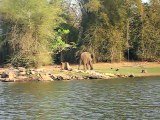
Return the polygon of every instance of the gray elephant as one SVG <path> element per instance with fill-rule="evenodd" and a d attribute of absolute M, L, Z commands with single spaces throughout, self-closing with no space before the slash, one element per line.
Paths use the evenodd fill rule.
<path fill-rule="evenodd" d="M 89 67 L 90 65 L 90 69 L 93 70 L 92 59 L 92 55 L 88 52 L 83 52 L 82 54 L 81 52 L 80 58 L 80 62 L 78 68 L 79 70 L 82 63 L 84 67 L 84 71 L 85 70 L 87 69 L 88 71 Z"/>

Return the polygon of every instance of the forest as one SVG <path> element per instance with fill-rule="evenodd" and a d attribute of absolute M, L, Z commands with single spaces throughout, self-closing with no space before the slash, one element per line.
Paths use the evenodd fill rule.
<path fill-rule="evenodd" d="M 144 3 L 140 0 L 1 0 L 0 3 L 0 64 L 10 63 L 16 66 L 22 66 L 26 67 L 33 66 L 49 65 L 66 61 L 72 63 L 77 63 L 80 53 L 84 51 L 90 52 L 93 56 L 95 62 L 110 62 L 133 61 L 160 61 L 160 0 L 152 0 L 148 3 Z"/>

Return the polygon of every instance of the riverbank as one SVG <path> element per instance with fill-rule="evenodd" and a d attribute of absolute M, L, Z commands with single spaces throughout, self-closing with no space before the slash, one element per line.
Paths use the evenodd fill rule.
<path fill-rule="evenodd" d="M 78 66 L 79 65 L 71 65 L 72 70 L 71 71 L 65 70 L 61 70 L 61 66 L 59 65 L 48 66 L 37 68 L 38 69 L 32 68 L 28 69 L 21 67 L 14 68 L 12 66 L 4 68 L 0 68 L 0 74 L 1 76 L 0 81 L 5 82 L 14 82 L 33 81 L 47 81 L 66 80 L 77 80 L 96 79 L 106 79 L 119 78 L 124 77 L 122 78 L 130 77 L 134 77 L 153 76 L 160 76 L 160 63 L 156 62 L 122 62 L 120 63 L 100 63 L 94 64 L 94 70 L 90 70 L 86 71 L 81 70 L 77 70 Z M 84 67 L 82 66 L 81 66 L 81 69 Z"/>
<path fill-rule="evenodd" d="M 96 71 L 103 73 L 122 74 L 127 75 L 128 75 L 132 74 L 137 77 L 150 76 L 160 76 L 160 62 L 122 62 L 120 63 L 99 63 L 94 65 Z"/>

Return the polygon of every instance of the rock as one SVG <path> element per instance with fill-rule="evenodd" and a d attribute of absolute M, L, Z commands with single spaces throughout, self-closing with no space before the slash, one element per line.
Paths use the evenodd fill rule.
<path fill-rule="evenodd" d="M 57 75 L 56 80 L 72 80 L 72 76 L 61 74 L 62 75 Z"/>
<path fill-rule="evenodd" d="M 3 72 L 1 75 L 1 78 L 9 78 L 9 74 L 7 72 Z"/>
<path fill-rule="evenodd" d="M 8 63 L 9 64 L 5 64 L 1 67 L 5 68 L 9 68 L 13 67 L 12 64 Z"/>
<path fill-rule="evenodd" d="M 42 81 L 53 81 L 53 80 L 50 76 L 46 74 L 40 73 L 39 76 L 39 80 Z"/>
<path fill-rule="evenodd" d="M 66 66 L 66 70 L 72 71 L 72 69 L 68 62 L 65 62 Z"/>
<path fill-rule="evenodd" d="M 72 69 L 69 64 L 68 62 L 61 62 L 61 70 L 67 70 L 72 71 Z"/>
<path fill-rule="evenodd" d="M 122 78 L 126 78 L 128 76 L 121 74 L 116 74 L 117 77 Z"/>
<path fill-rule="evenodd" d="M 73 69 L 74 72 L 79 72 L 79 70 L 77 69 Z"/>
<path fill-rule="evenodd" d="M 56 80 L 60 80 L 58 81 L 63 80 L 63 77 L 61 76 L 57 76 Z"/>
<path fill-rule="evenodd" d="M 32 71 L 29 69 L 27 70 L 26 71 L 26 75 L 32 75 Z"/>
<path fill-rule="evenodd" d="M 19 70 L 18 69 L 14 69 L 12 70 L 17 76 L 19 74 Z"/>
<path fill-rule="evenodd" d="M 8 78 L 12 80 L 14 80 L 15 79 L 17 75 L 12 71 L 7 71 L 9 72 L 4 72 L 1 74 L 1 78 Z"/>
<path fill-rule="evenodd" d="M 63 62 L 61 62 L 61 70 L 65 70 L 65 63 Z"/>
<path fill-rule="evenodd" d="M 17 76 L 14 71 L 6 71 L 8 72 L 4 72 L 1 74 L 1 78 L 0 81 L 5 82 L 14 82 L 14 80 L 15 80 Z"/>
<path fill-rule="evenodd" d="M 95 73 L 90 74 L 88 77 L 90 79 L 107 79 L 111 77 L 105 75 L 105 74 L 95 72 Z"/>
<path fill-rule="evenodd" d="M 62 78 L 63 76 L 63 80 L 71 80 L 71 76 L 67 75 L 63 75 Z"/>
<path fill-rule="evenodd" d="M 14 82 L 20 82 L 29 81 L 29 78 L 26 76 L 18 76 L 15 80 L 14 78 Z"/>
<path fill-rule="evenodd" d="M 38 69 L 36 69 L 35 72 L 44 72 L 44 69 L 42 68 Z"/>
<path fill-rule="evenodd" d="M 37 73 L 35 71 L 31 71 L 31 74 L 34 75 Z"/>
<path fill-rule="evenodd" d="M 74 80 L 84 80 L 84 77 L 82 76 L 71 76 L 71 79 Z"/>
<path fill-rule="evenodd" d="M 18 68 L 19 72 L 25 72 L 27 70 L 23 67 L 18 67 L 17 70 Z"/>
<path fill-rule="evenodd" d="M 136 77 L 132 74 L 131 74 L 127 77 L 132 77 L 130 78 Z"/>
<path fill-rule="evenodd" d="M 26 75 L 34 75 L 38 72 L 34 69 L 30 69 L 26 70 Z"/>
<path fill-rule="evenodd" d="M 25 71 L 21 72 L 19 72 L 19 75 L 22 76 L 26 76 L 27 75 Z"/>
<path fill-rule="evenodd" d="M 13 71 L 11 72 L 9 72 L 9 79 L 14 80 L 17 76 Z"/>
<path fill-rule="evenodd" d="M 56 80 L 58 78 L 52 74 L 50 74 L 50 78 L 51 76 L 52 80 Z"/>
<path fill-rule="evenodd" d="M 86 72 L 84 73 L 92 74 L 96 74 L 98 73 L 93 70 L 87 70 L 83 72 Z"/>
<path fill-rule="evenodd" d="M 84 73 L 86 72 L 82 70 L 78 70 L 78 73 Z"/>
<path fill-rule="evenodd" d="M 5 82 L 13 82 L 15 81 L 8 78 L 4 78 L 2 79 L 1 77 L 0 81 Z"/>
<path fill-rule="evenodd" d="M 110 73 L 105 73 L 105 75 L 111 77 L 115 77 L 115 75 Z"/>
<path fill-rule="evenodd" d="M 91 75 L 87 77 L 90 79 L 108 79 L 110 77 L 104 76 L 99 76 L 95 75 Z"/>
<path fill-rule="evenodd" d="M 84 77 L 80 76 L 77 76 L 77 80 L 84 80 Z"/>

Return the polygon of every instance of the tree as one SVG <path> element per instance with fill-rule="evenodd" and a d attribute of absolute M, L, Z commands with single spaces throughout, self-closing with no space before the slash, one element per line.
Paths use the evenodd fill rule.
<path fill-rule="evenodd" d="M 159 18 L 160 10 L 160 4 L 159 0 L 151 0 L 150 3 L 151 4 L 144 4 L 144 12 L 143 16 L 144 16 L 142 23 L 143 22 L 142 32 L 143 30 L 142 36 L 143 36 L 141 40 L 140 38 L 139 45 L 138 52 L 137 52 L 140 59 L 142 60 L 155 61 L 159 59 L 160 57 L 160 25 L 160 16 Z"/>
<path fill-rule="evenodd" d="M 52 49 L 51 45 L 53 41 L 52 41 L 56 33 L 54 30 L 56 28 L 62 23 L 65 22 L 60 15 L 62 14 L 61 2 L 60 0 L 56 1 L 50 0 L 48 3 L 47 0 L 29 0 L 25 1 L 21 0 L 3 0 L 2 3 L 1 12 L 3 19 L 4 23 L 3 26 L 4 32 L 7 36 L 4 36 L 4 40 L 8 43 L 8 46 L 10 50 L 9 52 L 11 64 L 12 63 L 16 65 L 22 65 L 24 66 L 29 65 L 33 65 L 35 66 L 44 64 L 48 64 L 52 63 L 51 55 Z"/>

